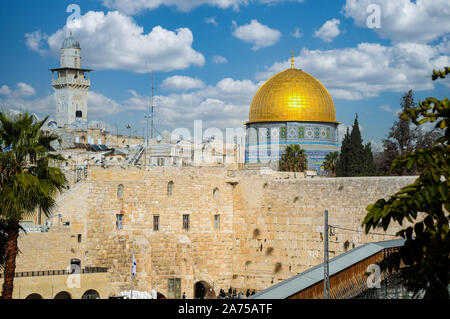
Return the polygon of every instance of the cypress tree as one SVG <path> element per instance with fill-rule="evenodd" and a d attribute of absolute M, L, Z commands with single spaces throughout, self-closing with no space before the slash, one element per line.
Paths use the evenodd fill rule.
<path fill-rule="evenodd" d="M 358 176 L 362 174 L 365 165 L 364 162 L 365 158 L 364 153 L 364 148 L 359 126 L 358 116 L 356 113 L 356 117 L 352 129 L 350 136 L 350 153 L 348 167 L 348 176 Z"/>
<path fill-rule="evenodd" d="M 349 152 L 350 150 L 350 136 L 349 129 L 347 126 L 347 131 L 343 139 L 341 146 L 341 150 L 338 161 L 336 169 L 336 176 L 339 177 L 344 177 L 349 176 L 348 173 Z"/>
<path fill-rule="evenodd" d="M 369 141 L 364 147 L 364 167 L 363 172 L 362 172 L 364 176 L 375 176 L 376 174 L 376 165 L 374 159 L 374 158 L 371 147 L 371 143 Z"/>
<path fill-rule="evenodd" d="M 370 143 L 364 146 L 359 127 L 358 115 L 357 114 L 352 128 L 352 132 L 350 134 L 348 128 L 345 136 L 342 142 L 341 149 L 337 166 L 336 173 L 337 177 L 366 176 L 373 176 L 376 172 L 376 168 Z"/>

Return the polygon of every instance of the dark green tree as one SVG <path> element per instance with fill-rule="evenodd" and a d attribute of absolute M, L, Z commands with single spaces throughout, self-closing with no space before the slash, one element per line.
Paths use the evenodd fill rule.
<path fill-rule="evenodd" d="M 296 172 L 304 172 L 307 168 L 307 160 L 305 151 L 297 144 L 288 145 L 283 153 L 279 162 L 279 171 Z"/>
<path fill-rule="evenodd" d="M 450 219 L 450 99 L 439 100 L 435 98 L 428 98 L 417 105 L 406 108 L 401 115 L 402 120 L 412 121 L 417 127 L 427 122 L 436 123 L 435 128 L 445 130 L 445 135 L 437 139 L 432 146 L 405 154 L 394 160 L 391 168 L 395 171 L 412 170 L 415 166 L 420 175 L 413 184 L 406 186 L 387 200 L 381 198 L 374 204 L 367 207 L 368 213 L 363 222 L 366 233 L 381 226 L 386 231 L 392 222 L 399 223 L 402 227 L 405 222 L 410 223 L 396 234 L 406 239 L 404 246 L 397 251 L 392 253 L 380 263 L 382 270 L 398 271 L 404 286 L 416 296 L 420 291 L 424 291 L 424 298 L 449 298 L 448 286 L 450 282 L 450 233 L 449 229 Z M 446 67 L 444 71 L 434 71 L 432 77 L 433 81 L 439 78 L 445 78 L 450 72 L 450 68 Z"/>
<path fill-rule="evenodd" d="M 365 159 L 364 152 L 364 148 L 363 141 L 361 135 L 358 118 L 357 114 L 355 119 L 350 136 L 350 154 L 348 166 L 349 176 L 357 176 L 364 175 L 364 169 L 365 165 L 364 160 Z"/>
<path fill-rule="evenodd" d="M 339 155 L 339 158 L 337 162 L 336 173 L 337 176 L 340 177 L 350 176 L 349 173 L 349 164 L 350 158 L 349 160 L 350 152 L 350 134 L 349 129 L 347 126 L 347 130 L 341 144 L 341 151 Z"/>
<path fill-rule="evenodd" d="M 4 144 L 10 146 L 10 150 L 0 152 L 0 241 L 4 242 L 2 247 L 4 259 L 4 279 L 1 299 L 12 299 L 16 264 L 16 259 L 18 252 L 18 241 L 21 220 L 25 217 L 34 214 L 38 208 L 48 216 L 54 207 L 55 203 L 54 197 L 57 191 L 61 191 L 66 183 L 66 178 L 60 169 L 54 166 L 65 159 L 61 156 L 49 153 L 51 142 L 59 139 L 57 135 L 43 133 L 41 129 L 47 118 L 42 121 L 36 121 L 34 117 L 27 113 L 14 116 L 0 112 L 0 138 L 4 139 Z"/>
<path fill-rule="evenodd" d="M 377 171 L 375 162 L 372 150 L 371 143 L 369 143 L 364 146 L 364 152 L 363 169 L 364 175 L 371 176 L 377 175 Z"/>
<path fill-rule="evenodd" d="M 350 134 L 348 128 L 341 145 L 341 150 L 338 161 L 336 171 L 338 177 L 365 176 L 370 176 L 375 175 L 375 169 L 373 155 L 369 144 L 364 147 L 359 126 L 358 115 L 357 114 Z"/>

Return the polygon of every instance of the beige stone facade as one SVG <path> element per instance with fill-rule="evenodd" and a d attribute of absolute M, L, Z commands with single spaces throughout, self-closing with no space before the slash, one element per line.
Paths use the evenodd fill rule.
<path fill-rule="evenodd" d="M 18 269 L 48 270 L 67 265 L 74 257 L 81 261 L 82 267 L 108 267 L 108 283 L 110 296 L 130 289 L 132 253 L 134 249 L 137 265 L 137 272 L 134 282 L 135 289 L 149 292 L 153 289 L 167 297 L 173 297 L 173 291 L 169 292 L 169 279 L 180 279 L 181 289 L 190 298 L 194 296 L 194 284 L 203 282 L 217 294 L 221 288 L 227 289 L 231 286 L 244 291 L 248 289 L 261 290 L 299 273 L 323 261 L 323 210 L 329 210 L 329 224 L 337 227 L 330 241 L 330 258 L 366 242 L 393 239 L 380 229 L 375 234 L 364 235 L 361 223 L 366 214 L 366 206 L 377 199 L 391 195 L 404 186 L 414 181 L 414 177 L 326 178 L 303 178 L 303 174 L 279 173 L 269 171 L 247 170 L 234 171 L 219 167 L 148 167 L 144 169 L 131 169 L 90 167 L 87 180 L 72 187 L 70 192 L 61 197 L 48 234 L 30 234 L 22 238 L 19 245 L 23 252 L 18 261 Z M 122 229 L 117 228 L 118 214 L 122 216 Z M 189 228 L 184 230 L 186 221 L 184 215 L 189 215 Z M 158 229 L 154 230 L 155 216 L 159 216 Z M 390 227 L 386 233 L 395 234 L 398 229 Z M 47 255 L 37 258 L 43 250 L 50 251 Z M 41 237 L 39 245 L 35 235 Z"/>

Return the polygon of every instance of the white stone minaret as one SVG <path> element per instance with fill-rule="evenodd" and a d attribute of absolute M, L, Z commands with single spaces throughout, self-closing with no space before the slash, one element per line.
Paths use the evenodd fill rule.
<path fill-rule="evenodd" d="M 56 93 L 57 104 L 56 115 L 56 120 L 59 127 L 74 124 L 78 126 L 86 126 L 88 118 L 87 113 L 88 90 L 90 86 L 89 72 L 93 70 L 82 69 L 81 49 L 80 44 L 70 33 L 70 36 L 64 40 L 61 51 L 60 68 L 55 69 L 51 69 L 52 73 L 52 85 Z M 56 72 L 57 77 L 54 76 Z"/>

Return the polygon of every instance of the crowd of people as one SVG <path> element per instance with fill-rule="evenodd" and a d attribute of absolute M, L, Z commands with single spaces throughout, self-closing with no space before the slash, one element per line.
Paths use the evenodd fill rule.
<path fill-rule="evenodd" d="M 247 289 L 247 290 L 244 296 L 244 294 L 242 291 L 238 292 L 237 291 L 237 290 L 230 287 L 226 293 L 223 289 L 220 289 L 219 295 L 216 297 L 219 299 L 242 299 L 247 298 L 255 294 L 256 293 L 253 289 L 250 293 L 250 289 Z"/>

